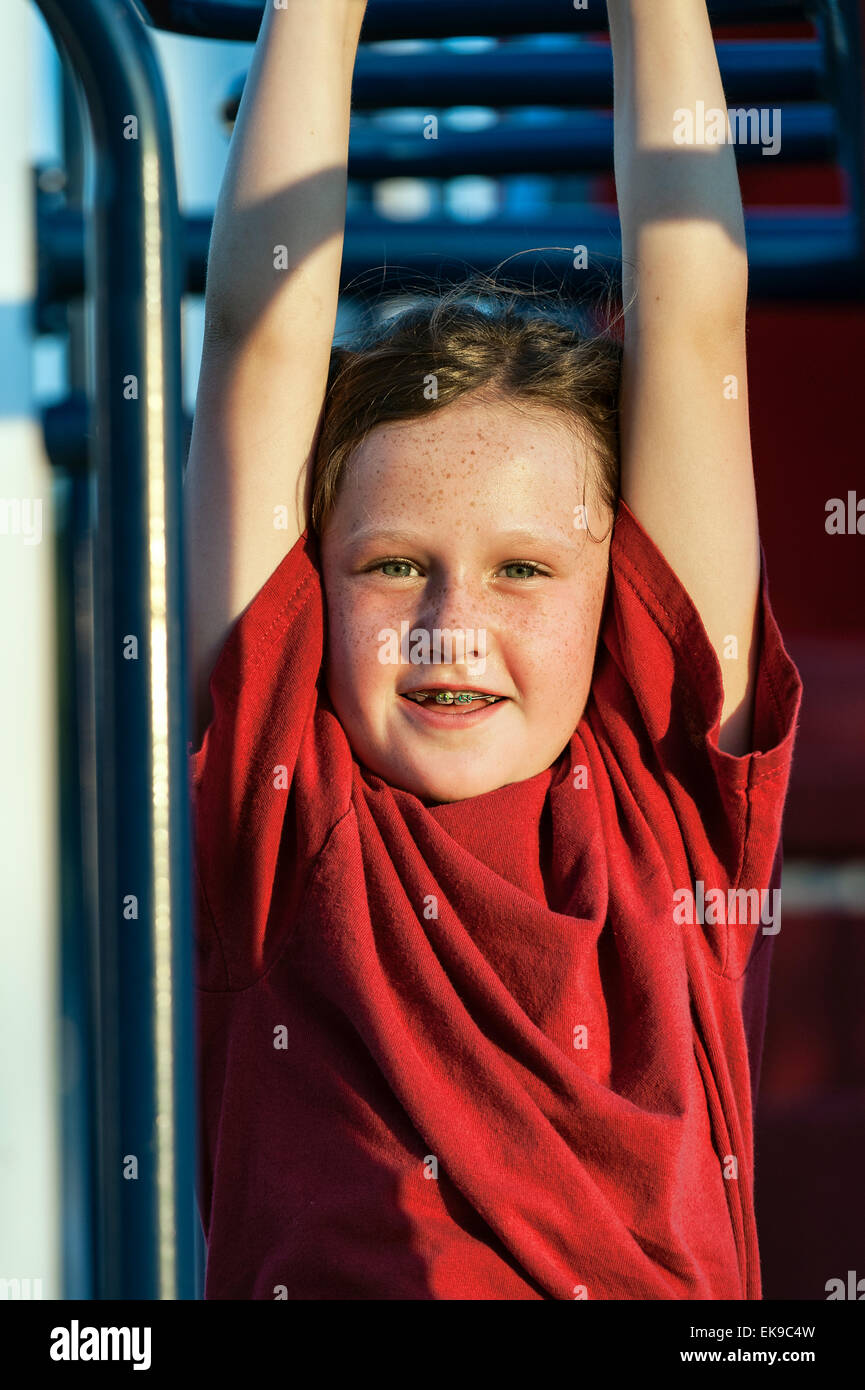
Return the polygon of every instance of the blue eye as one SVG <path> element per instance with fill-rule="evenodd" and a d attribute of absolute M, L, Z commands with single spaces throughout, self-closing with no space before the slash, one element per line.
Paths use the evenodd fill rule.
<path fill-rule="evenodd" d="M 529 578 L 540 572 L 540 567 L 536 564 L 532 562 L 510 562 L 503 567 L 505 569 L 518 569 L 531 571 L 529 575 L 508 576 L 518 578 Z"/>
<path fill-rule="evenodd" d="M 416 568 L 411 562 L 395 559 L 382 562 L 375 567 L 376 571 L 384 572 L 388 566 L 397 568 L 402 567 L 404 571 L 408 569 L 412 569 Z M 391 573 L 386 577 L 395 577 L 399 578 L 408 577 L 406 573 L 398 574 Z"/>

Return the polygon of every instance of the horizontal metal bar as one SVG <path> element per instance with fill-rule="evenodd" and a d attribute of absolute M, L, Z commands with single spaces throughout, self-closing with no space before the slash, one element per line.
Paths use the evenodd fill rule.
<path fill-rule="evenodd" d="M 464 53 L 440 49 L 422 54 L 407 54 L 398 56 L 363 47 L 358 54 L 352 90 L 353 109 L 462 105 L 504 107 L 527 105 L 552 106 L 612 105 L 613 93 L 612 49 L 606 44 L 576 44 L 569 50 L 543 51 L 527 45 L 514 44 L 479 53 Z M 759 41 L 726 41 L 716 43 L 726 99 L 730 102 L 755 100 L 764 105 L 770 102 L 815 100 L 823 95 L 823 48 L 817 40 Z"/>
<path fill-rule="evenodd" d="M 508 117 L 483 130 L 459 131 L 440 122 L 436 139 L 425 138 L 425 120 L 419 117 L 416 131 L 392 131 L 370 122 L 357 122 L 352 129 L 348 166 L 348 178 L 377 180 L 394 177 L 454 177 L 469 174 L 502 175 L 518 173 L 565 174 L 611 170 L 613 166 L 613 112 L 569 112 L 556 122 L 526 125 Z M 742 163 L 814 162 L 833 161 L 838 147 L 834 109 L 821 104 L 780 107 L 780 148 L 775 155 L 764 154 L 763 144 L 737 143 L 736 156 Z M 779 128 L 770 109 L 763 109 L 767 137 Z"/>
<path fill-rule="evenodd" d="M 364 46 L 356 59 L 352 92 L 353 111 L 422 106 L 427 110 L 459 105 L 504 107 L 535 106 L 581 107 L 613 104 L 613 64 L 609 44 L 574 44 L 572 48 L 547 51 L 517 43 L 485 52 L 469 53 L 439 50 L 395 56 Z M 826 95 L 822 44 L 815 40 L 756 41 L 726 40 L 716 45 L 727 104 L 751 102 L 762 104 L 815 100 Z M 245 75 L 234 82 L 223 106 L 223 118 L 230 123 L 235 119 L 245 83 Z"/>
<path fill-rule="evenodd" d="M 571 223 L 529 225 L 426 223 L 405 226 L 370 217 L 349 230 L 345 242 L 340 288 L 345 297 L 369 301 L 386 288 L 389 293 L 410 292 L 413 287 L 429 287 L 429 276 L 459 278 L 475 268 L 491 273 L 506 261 L 502 274 L 516 283 L 571 293 L 576 304 L 582 292 L 596 287 L 602 274 L 620 282 L 618 221 L 608 215 L 587 216 L 578 208 Z M 749 295 L 751 303 L 770 300 L 862 302 L 865 298 L 865 265 L 857 255 L 854 224 L 850 216 L 763 213 L 745 219 L 749 253 Z M 71 473 L 86 469 L 92 416 L 85 393 L 76 392 L 42 410 L 46 450 L 53 465 Z M 210 219 L 189 219 L 190 259 L 197 269 L 189 293 L 203 293 L 207 246 L 210 233 Z M 590 269 L 578 283 L 570 268 L 575 244 L 588 245 Z M 192 426 L 192 415 L 183 413 L 184 458 L 188 450 Z M 560 248 L 535 250 L 513 257 L 513 246 L 528 245 Z"/>
<path fill-rule="evenodd" d="M 786 858 L 783 867 L 782 894 L 782 912 L 784 917 L 822 915 L 828 914 L 858 918 L 865 917 L 865 860 L 855 860 L 827 863 L 818 860 L 792 859 Z"/>
<path fill-rule="evenodd" d="M 383 286 L 413 277 L 461 278 L 474 266 L 488 273 L 505 262 L 504 273 L 526 283 L 563 290 L 566 296 L 577 298 L 583 285 L 595 277 L 620 277 L 621 246 L 619 223 L 616 214 L 575 207 L 571 216 L 557 208 L 554 216 L 533 223 L 530 219 L 503 219 L 467 225 L 438 219 L 411 224 L 391 222 L 367 215 L 355 216 L 347 229 L 341 272 L 341 289 L 366 298 Z M 790 214 L 772 211 L 746 214 L 745 224 L 749 258 L 749 293 L 751 299 L 865 299 L 865 270 L 854 217 L 846 213 Z M 580 272 L 571 269 L 576 245 L 587 246 L 589 271 Z M 537 248 L 515 254 L 519 247 Z"/>
<path fill-rule="evenodd" d="M 65 397 L 44 408 L 42 412 L 42 424 L 46 451 L 53 467 L 71 475 L 89 475 L 88 458 L 93 428 L 93 412 L 84 390 L 73 390 Z M 182 411 L 181 416 L 181 459 L 186 460 L 191 438 L 192 416 Z"/>
<path fill-rule="evenodd" d="M 347 224 L 342 269 L 342 287 L 388 260 L 408 261 L 411 272 L 420 267 L 430 274 L 439 255 L 448 262 L 480 254 L 490 267 L 514 254 L 514 247 L 546 245 L 571 247 L 579 243 L 596 252 L 611 273 L 619 275 L 615 262 L 621 255 L 619 220 L 614 211 L 576 206 L 569 212 L 558 207 L 553 217 L 468 223 L 442 220 L 399 223 L 360 212 L 353 213 Z M 854 216 L 834 209 L 793 213 L 755 210 L 746 213 L 745 222 L 749 256 L 751 298 L 832 299 L 840 292 L 853 300 L 861 297 L 865 265 Z M 43 326 L 48 308 L 83 294 L 83 225 L 81 215 L 39 212 L 38 225 L 40 248 L 39 331 L 49 331 Z M 185 294 L 203 295 L 212 217 L 192 215 L 183 221 L 184 259 L 186 266 Z M 516 263 L 531 263 L 531 257 L 521 256 Z"/>
<path fill-rule="evenodd" d="M 576 10 L 565 0 L 495 0 L 392 0 L 370 0 L 361 36 L 364 42 L 414 38 L 434 38 L 482 35 L 510 36 L 531 33 L 574 33 L 597 32 L 607 29 L 606 7 L 597 2 L 584 10 Z M 230 40 L 253 42 L 258 34 L 265 0 L 135 0 L 155 27 L 183 34 Z M 816 0 L 709 0 L 709 11 L 714 24 L 803 20 L 821 8 Z"/>

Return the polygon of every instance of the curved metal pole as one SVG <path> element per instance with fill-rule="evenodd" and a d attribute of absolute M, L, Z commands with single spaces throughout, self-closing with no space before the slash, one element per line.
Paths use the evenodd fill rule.
<path fill-rule="evenodd" d="M 481 34 L 518 35 L 528 33 L 563 33 L 596 32 L 607 28 L 606 7 L 596 3 L 578 11 L 565 0 L 533 0 L 529 7 L 524 0 L 496 0 L 494 5 L 479 0 L 371 0 L 364 20 L 363 37 L 366 42 L 393 39 L 449 37 Z M 150 0 L 139 0 L 140 7 L 150 18 L 155 27 L 184 34 L 253 42 L 257 36 L 266 0 Z M 708 0 L 713 23 L 798 20 L 824 0 Z"/>
<path fill-rule="evenodd" d="M 181 237 L 170 123 L 162 82 L 147 30 L 129 0 L 36 0 L 89 115 L 94 154 L 94 181 L 86 251 L 86 281 L 94 307 L 94 445 L 98 494 L 95 551 L 95 654 L 99 865 L 98 960 L 99 1217 L 96 1297 L 104 1299 L 194 1299 L 196 1124 L 185 659 L 183 624 L 180 320 Z"/>

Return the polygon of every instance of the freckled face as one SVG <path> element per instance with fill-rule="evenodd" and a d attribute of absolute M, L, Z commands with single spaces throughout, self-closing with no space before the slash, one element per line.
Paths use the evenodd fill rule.
<path fill-rule="evenodd" d="M 588 484 L 585 498 L 591 535 L 574 525 L 576 508 L 582 503 L 586 453 L 561 417 L 548 410 L 530 417 L 505 403 L 482 402 L 468 395 L 429 418 L 377 427 L 353 454 L 319 545 L 328 613 L 327 683 L 329 695 L 358 761 L 389 783 L 436 802 L 463 800 L 533 776 L 550 766 L 570 741 L 588 697 L 608 571 L 611 515 L 596 504 Z M 504 697 L 498 703 L 445 707 L 413 704 L 401 692 L 435 684 L 456 691 L 470 687 Z"/>

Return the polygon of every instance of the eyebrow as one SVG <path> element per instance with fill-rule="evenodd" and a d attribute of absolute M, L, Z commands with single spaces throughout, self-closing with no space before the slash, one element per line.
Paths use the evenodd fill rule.
<path fill-rule="evenodd" d="M 353 531 L 347 539 L 350 544 L 355 545 L 375 541 L 381 543 L 390 543 L 407 547 L 422 547 L 427 543 L 420 534 L 407 531 L 370 526 Z M 498 531 L 488 536 L 489 542 L 504 541 L 519 541 L 549 545 L 563 545 L 569 540 L 569 533 L 524 527 L 510 527 Z"/>

